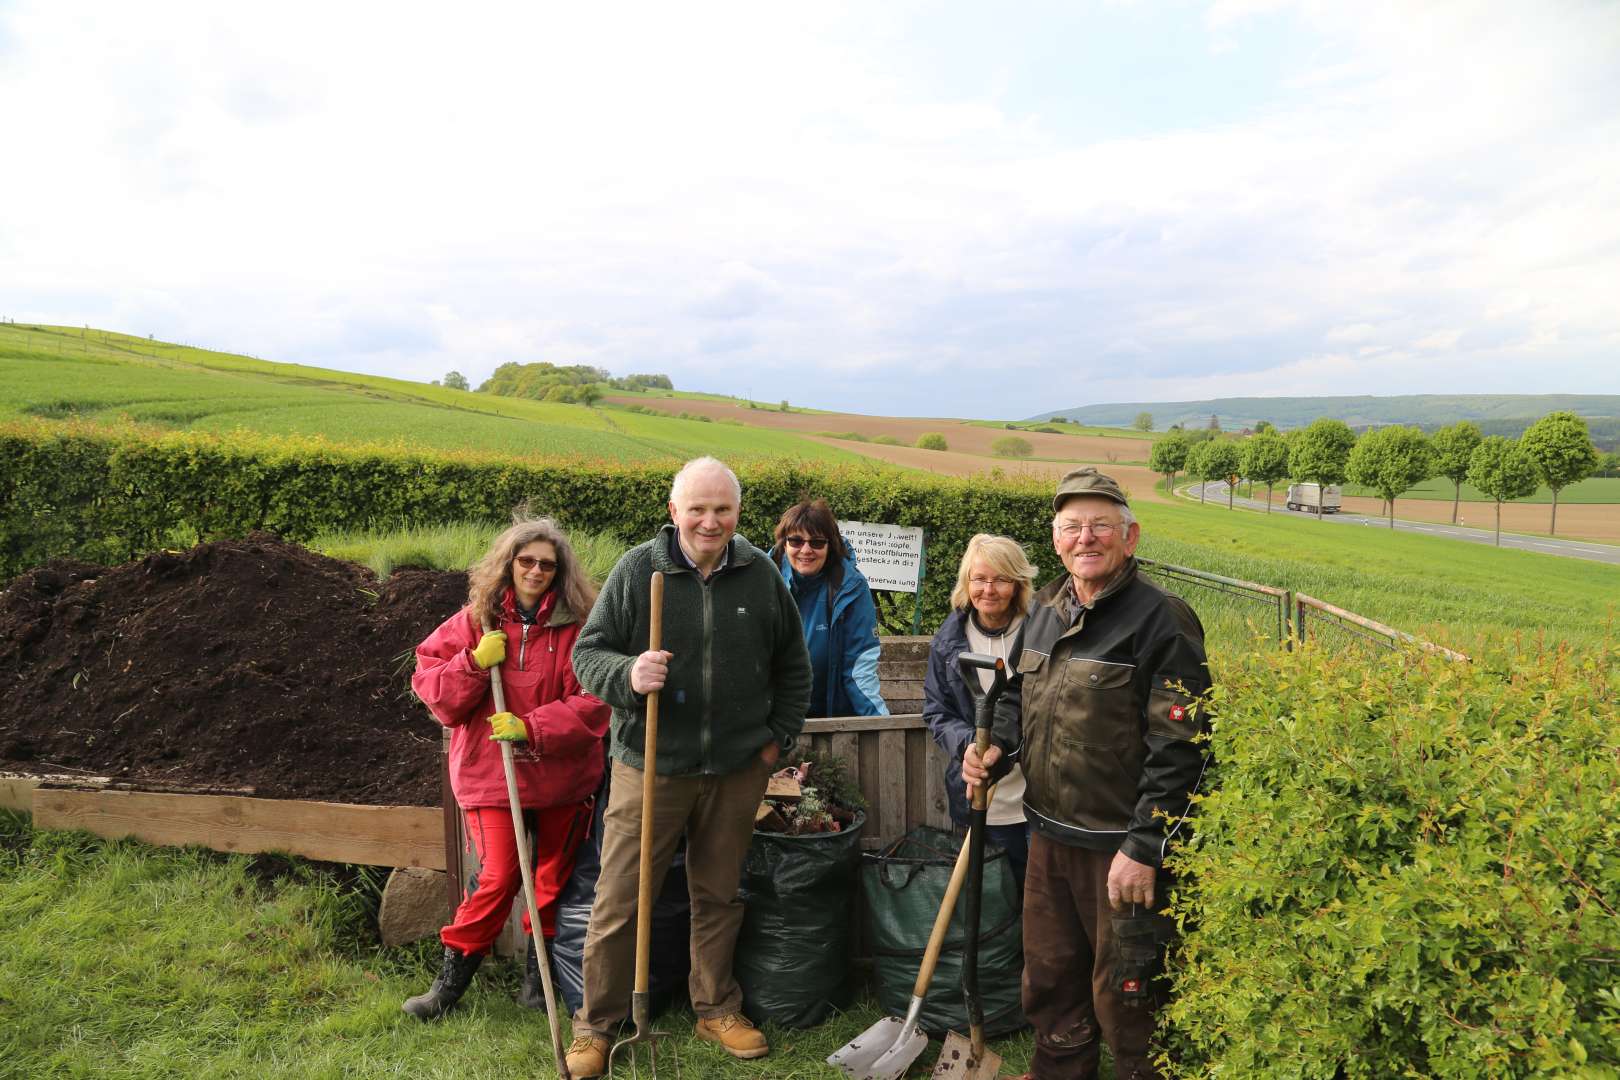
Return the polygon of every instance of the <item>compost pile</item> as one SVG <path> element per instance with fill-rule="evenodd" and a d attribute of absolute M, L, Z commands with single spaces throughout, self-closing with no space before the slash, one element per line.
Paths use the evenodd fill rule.
<path fill-rule="evenodd" d="M 108 568 L 67 560 L 55 561 L 12 580 L 0 594 L 0 678 L 5 686 L 0 715 L 0 768 L 40 775 L 84 774 L 261 796 L 389 805 L 439 804 L 441 728 L 409 690 L 413 647 L 466 600 L 466 574 L 408 569 L 380 583 L 369 571 L 257 532 L 244 540 L 220 541 Z"/>

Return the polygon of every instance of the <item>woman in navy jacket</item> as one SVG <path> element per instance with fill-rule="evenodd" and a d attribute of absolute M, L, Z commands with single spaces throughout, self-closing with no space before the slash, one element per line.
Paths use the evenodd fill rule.
<path fill-rule="evenodd" d="M 970 817 L 961 774 L 963 751 L 974 739 L 975 701 L 956 664 L 961 652 L 979 652 L 1006 658 L 1030 606 L 1036 570 L 1016 540 L 979 533 L 970 540 L 960 563 L 957 583 L 951 595 L 952 611 L 932 640 L 925 682 L 924 718 L 936 742 L 946 751 L 946 789 L 953 822 L 966 827 Z M 988 837 L 1009 854 L 1017 880 L 1022 883 L 1028 848 L 1028 834 L 1022 806 L 1023 776 L 1016 766 L 998 785 L 988 813 Z"/>
<path fill-rule="evenodd" d="M 879 688 L 878 663 L 880 652 L 875 607 L 869 586 L 840 533 L 837 521 L 824 499 L 797 503 L 783 514 L 775 530 L 771 557 L 777 563 L 798 605 L 814 673 L 809 717 L 889 715 Z"/>

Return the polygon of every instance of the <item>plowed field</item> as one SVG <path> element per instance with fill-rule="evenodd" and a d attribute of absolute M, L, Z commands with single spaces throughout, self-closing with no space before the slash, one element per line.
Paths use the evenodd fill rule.
<path fill-rule="evenodd" d="M 767 409 L 752 410 L 727 402 L 610 396 L 608 400 L 621 404 L 636 404 L 676 414 L 683 411 L 699 415 L 738 420 L 745 424 L 806 434 L 818 432 L 853 432 L 871 438 L 887 434 L 910 446 L 925 432 L 943 434 L 951 451 L 966 455 L 981 455 L 992 460 L 970 471 L 1007 464 L 1007 459 L 993 458 L 992 443 L 1005 436 L 1016 435 L 1031 442 L 1034 458 L 1105 465 L 1111 453 L 1121 462 L 1146 462 L 1151 451 L 1151 440 L 1107 436 L 1056 434 L 985 427 L 955 419 L 878 417 L 858 414 L 779 412 Z M 863 443 L 837 439 L 828 444 L 875 457 Z M 877 450 L 899 449 L 879 446 Z"/>

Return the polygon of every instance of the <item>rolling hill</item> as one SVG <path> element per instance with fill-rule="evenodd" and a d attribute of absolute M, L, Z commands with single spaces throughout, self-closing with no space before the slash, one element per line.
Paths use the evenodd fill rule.
<path fill-rule="evenodd" d="M 1465 419 L 1475 421 L 1485 433 L 1516 436 L 1532 422 L 1550 411 L 1569 410 L 1587 418 L 1595 440 L 1610 450 L 1620 437 L 1620 395 L 1461 395 L 1432 395 L 1220 398 L 1192 401 L 1098 404 L 1040 413 L 1031 420 L 1059 416 L 1079 423 L 1106 426 L 1129 426 L 1140 411 L 1152 413 L 1155 430 L 1164 430 L 1174 424 L 1203 428 L 1214 414 L 1224 430 L 1238 430 L 1264 419 L 1283 429 L 1303 426 L 1320 417 L 1335 417 L 1358 429 L 1372 425 L 1407 424 L 1430 430 Z"/>

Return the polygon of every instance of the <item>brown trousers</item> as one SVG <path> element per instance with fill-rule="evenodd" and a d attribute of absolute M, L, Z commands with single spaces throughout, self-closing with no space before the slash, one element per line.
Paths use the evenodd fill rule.
<path fill-rule="evenodd" d="M 1117 1080 L 1160 1080 L 1161 1074 L 1152 1064 L 1150 1042 L 1163 989 L 1157 985 L 1147 1001 L 1126 1001 L 1119 990 L 1118 955 L 1107 892 L 1107 878 L 1115 853 L 1066 846 L 1035 832 L 1031 839 L 1025 882 L 1023 924 L 1025 963 L 1022 992 L 1024 1009 L 1037 1034 L 1030 1075 L 1040 1080 L 1092 1080 L 1099 1075 L 1099 1034 L 1113 1054 Z M 1155 908 L 1162 908 L 1171 879 L 1161 872 L 1155 887 Z"/>
<path fill-rule="evenodd" d="M 683 830 L 687 836 L 686 864 L 691 910 L 689 995 L 694 1010 L 703 1019 L 740 1011 L 743 994 L 732 973 L 733 955 L 745 908 L 737 896 L 740 873 L 752 836 L 755 813 L 763 797 L 770 770 L 757 756 L 746 767 L 725 776 L 654 776 L 655 802 L 652 826 L 652 895 L 657 897 Z M 587 933 L 583 961 L 584 992 L 582 1007 L 575 1018 L 575 1032 L 610 1037 L 628 1013 L 633 987 L 643 772 L 615 760 L 602 840 L 601 867 Z"/>

